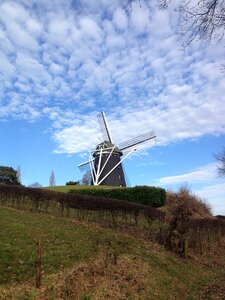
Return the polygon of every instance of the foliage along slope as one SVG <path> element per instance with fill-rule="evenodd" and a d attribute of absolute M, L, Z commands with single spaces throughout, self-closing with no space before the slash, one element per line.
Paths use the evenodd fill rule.
<path fill-rule="evenodd" d="M 219 249 L 213 248 L 211 253 L 203 258 L 197 257 L 186 260 L 181 259 L 157 245 L 110 229 L 104 229 L 94 225 L 60 217 L 56 217 L 45 214 L 23 211 L 0 207 L 0 228 L 4 228 L 0 233 L 0 299 L 89 299 L 93 300 L 112 299 L 204 299 L 205 295 L 211 292 L 207 290 L 213 282 L 218 288 L 218 294 L 222 293 L 225 280 L 224 273 L 224 245 Z M 43 247 L 43 275 L 42 286 L 39 290 L 34 287 L 35 282 L 37 251 L 37 242 L 40 237 L 42 239 Z M 216 262 L 218 268 L 214 267 Z"/>
<path fill-rule="evenodd" d="M 110 189 L 114 187 L 108 186 L 100 186 L 84 185 L 66 185 L 64 186 L 52 186 L 44 187 L 43 189 L 51 190 L 52 191 L 63 192 L 67 193 L 68 192 L 72 189 L 79 189 L 77 190 L 84 189 L 97 189 L 101 188 L 106 189 Z"/>

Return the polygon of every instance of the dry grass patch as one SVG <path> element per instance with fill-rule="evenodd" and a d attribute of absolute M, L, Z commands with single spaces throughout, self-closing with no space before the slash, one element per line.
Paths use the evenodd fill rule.
<path fill-rule="evenodd" d="M 64 299 L 83 300 L 101 300 L 105 299 L 110 300 L 121 299 L 153 299 L 146 296 L 149 294 L 151 286 L 149 286 L 149 275 L 153 272 L 153 268 L 148 263 L 144 262 L 136 257 L 126 256 L 125 255 L 118 258 L 117 264 L 114 264 L 112 258 L 102 254 L 97 258 L 85 263 L 81 263 L 58 276 L 54 275 L 45 280 L 41 288 L 38 291 L 31 286 L 24 284 L 20 286 L 13 286 L 0 290 L 1 295 L 0 300 L 21 299 L 41 299 L 45 300 L 56 299 L 60 300 Z"/>
<path fill-rule="evenodd" d="M 118 259 L 117 264 L 107 261 L 111 258 L 101 256 L 88 264 L 81 264 L 68 273 L 63 280 L 57 287 L 57 295 L 62 299 L 81 299 L 90 296 L 91 300 L 112 299 L 146 299 L 146 292 L 148 289 L 148 285 L 149 275 L 152 271 L 150 265 L 136 258 L 137 257 L 122 256 Z"/>

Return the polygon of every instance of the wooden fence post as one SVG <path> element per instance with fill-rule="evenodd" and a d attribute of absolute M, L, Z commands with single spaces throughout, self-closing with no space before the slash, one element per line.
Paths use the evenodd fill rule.
<path fill-rule="evenodd" d="M 184 258 L 187 258 L 188 256 L 188 237 L 186 236 L 184 240 Z"/>
<path fill-rule="evenodd" d="M 41 239 L 39 239 L 38 246 L 38 254 L 37 269 L 36 284 L 36 288 L 39 288 L 41 285 L 41 279 L 42 263 L 42 244 Z"/>
<path fill-rule="evenodd" d="M 200 254 L 201 255 L 203 255 L 203 248 L 202 245 L 203 247 L 202 242 L 201 230 L 200 229 L 198 230 L 199 240 Z"/>

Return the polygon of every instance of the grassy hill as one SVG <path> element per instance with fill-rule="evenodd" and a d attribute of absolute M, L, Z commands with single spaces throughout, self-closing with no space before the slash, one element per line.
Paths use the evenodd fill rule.
<path fill-rule="evenodd" d="M 0 207 L 0 299 L 80 299 L 84 300 L 121 299 L 222 299 L 225 288 L 225 273 L 224 269 L 225 255 L 224 244 L 219 247 L 212 247 L 211 251 L 202 256 L 197 255 L 184 260 L 167 251 L 163 247 L 145 240 L 123 233 L 118 230 L 106 229 L 95 224 L 68 218 L 52 216 L 47 214 L 37 213 Z M 41 289 L 35 289 L 35 284 L 37 253 L 37 241 L 42 238 L 43 250 L 43 277 Z"/>

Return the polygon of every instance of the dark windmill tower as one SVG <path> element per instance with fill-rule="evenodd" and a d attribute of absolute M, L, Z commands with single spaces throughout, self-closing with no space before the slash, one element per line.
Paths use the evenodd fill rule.
<path fill-rule="evenodd" d="M 86 162 L 79 165 L 80 170 L 86 170 L 90 168 L 91 173 L 92 177 L 92 181 L 93 185 L 124 186 L 125 188 L 126 184 L 122 162 L 122 161 L 127 158 L 130 154 L 136 150 L 136 146 L 147 142 L 152 139 L 156 137 L 154 132 L 149 132 L 145 134 L 140 135 L 121 144 L 117 146 L 113 144 L 112 139 L 110 135 L 109 129 L 107 125 L 105 116 L 102 111 L 98 116 L 99 123 L 103 139 L 103 142 L 102 142 L 96 146 L 95 150 L 89 152 L 89 161 Z"/>

